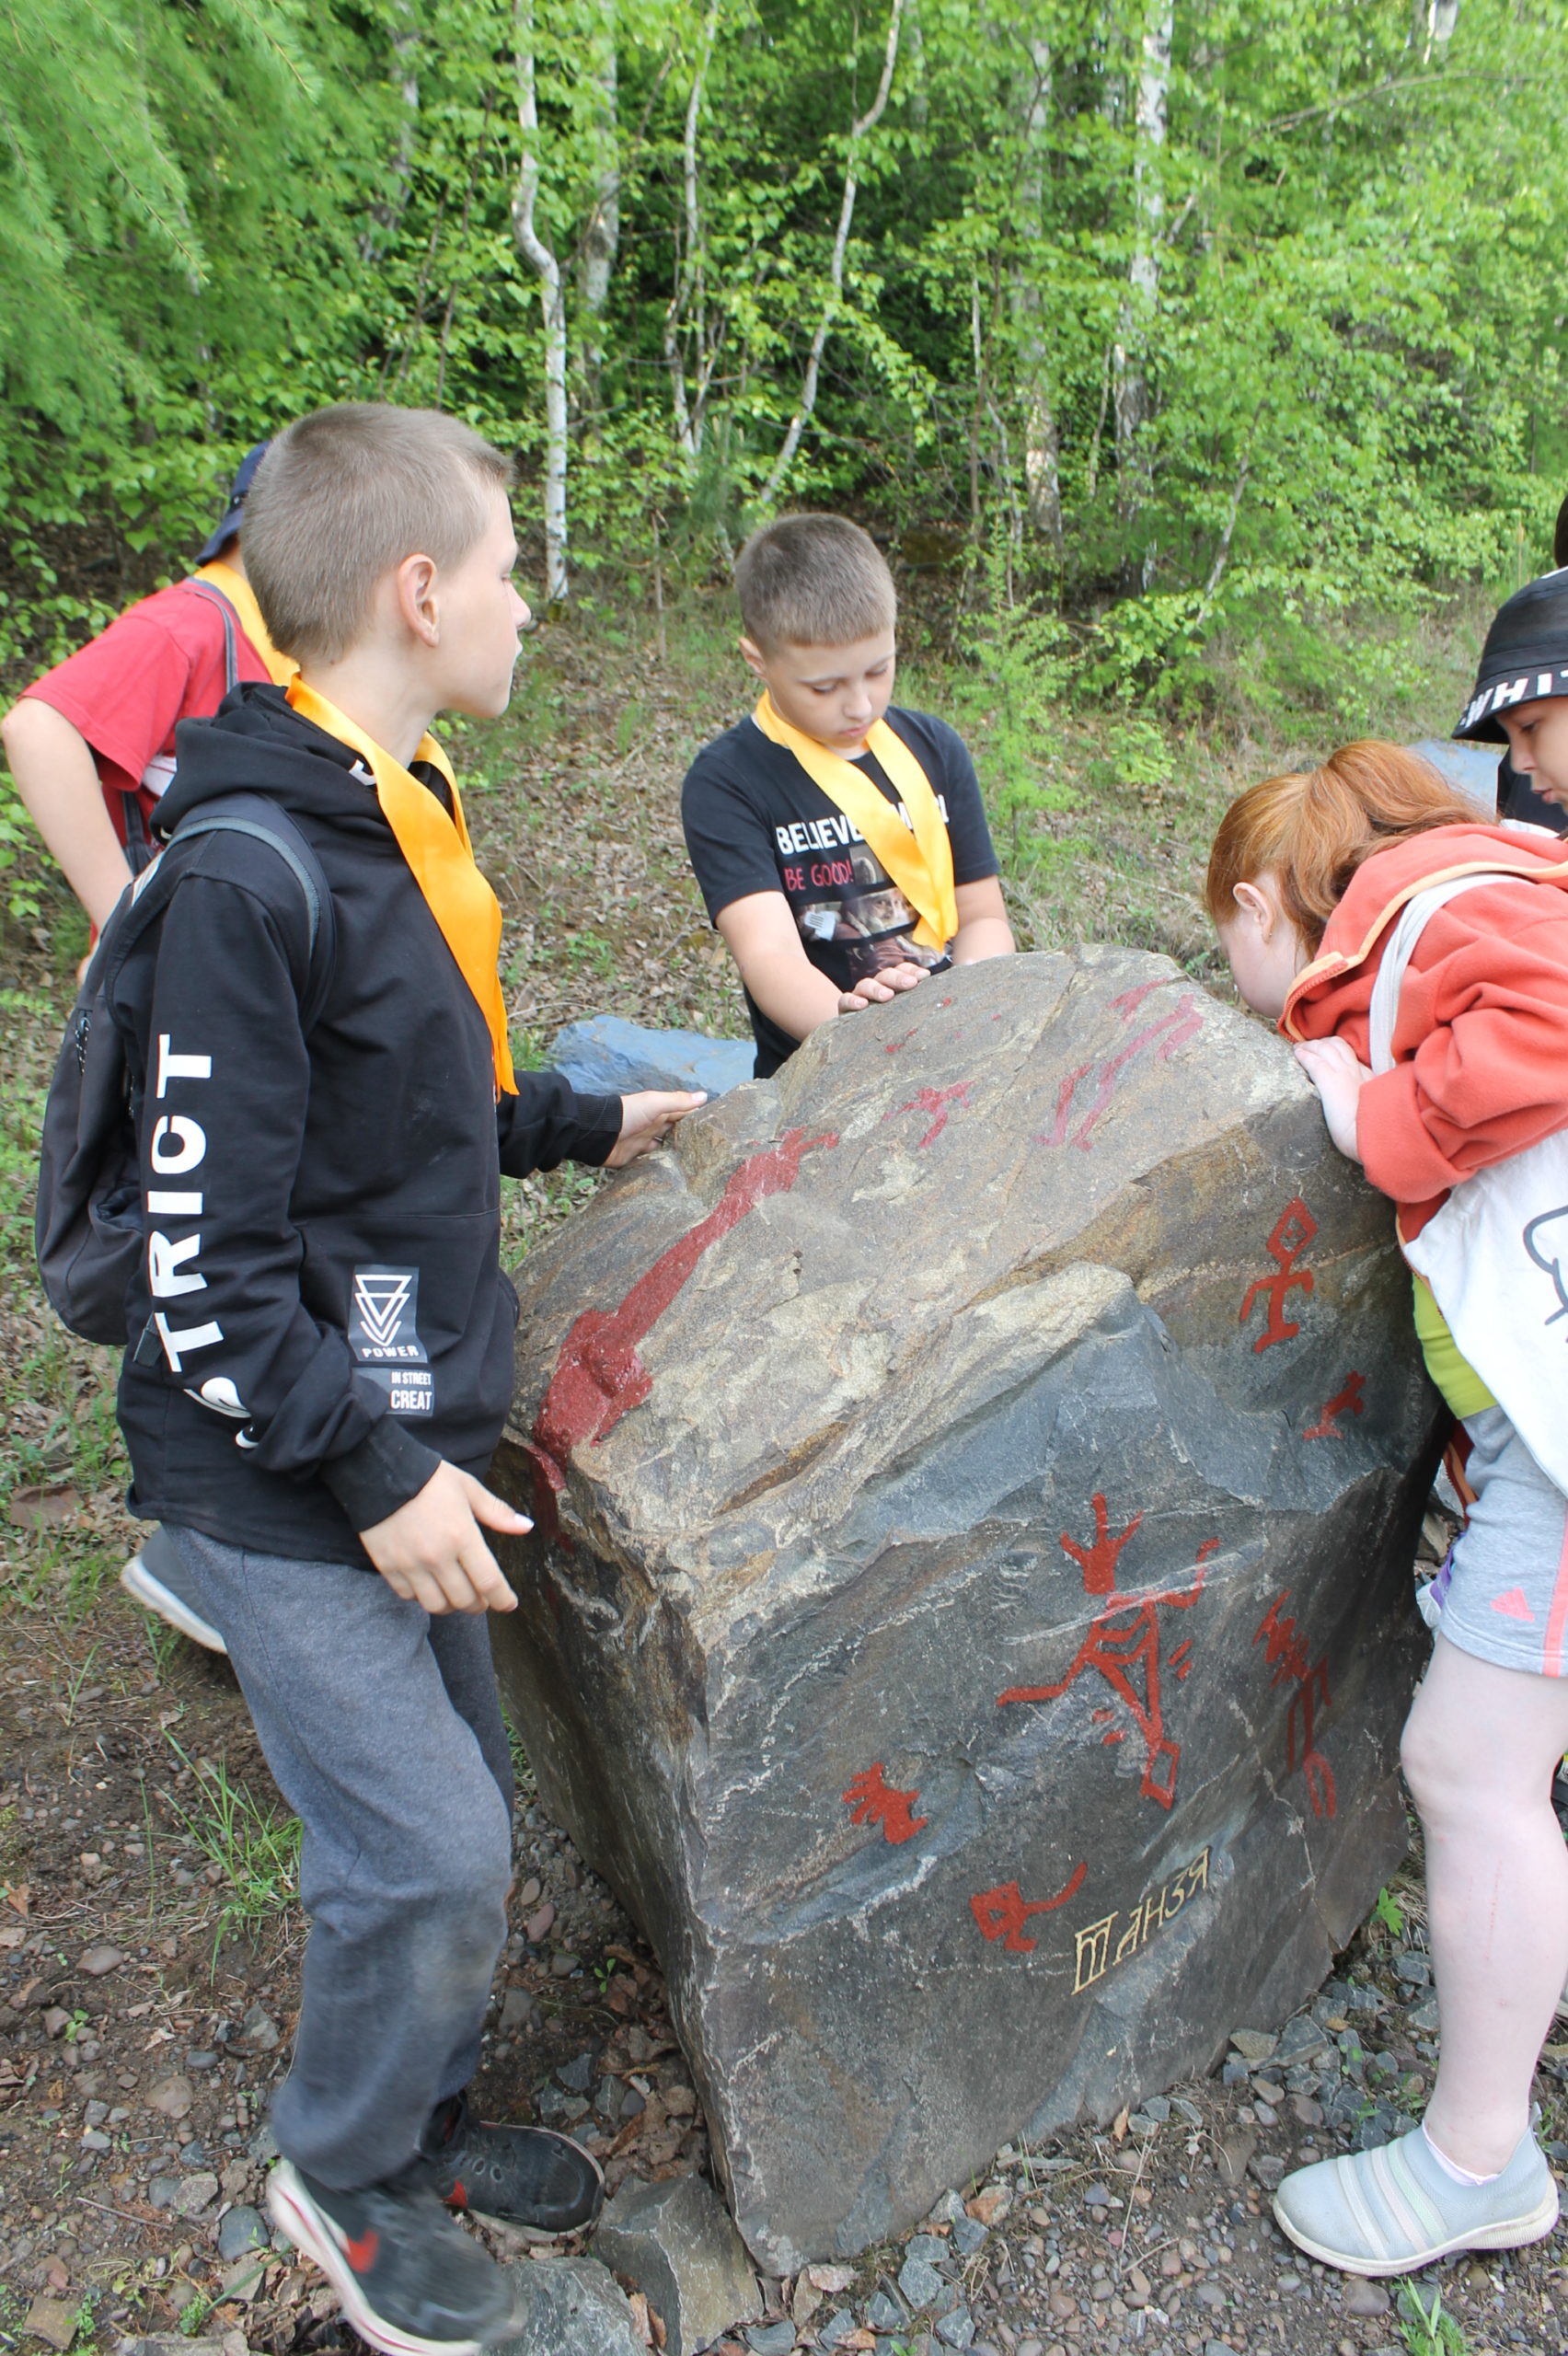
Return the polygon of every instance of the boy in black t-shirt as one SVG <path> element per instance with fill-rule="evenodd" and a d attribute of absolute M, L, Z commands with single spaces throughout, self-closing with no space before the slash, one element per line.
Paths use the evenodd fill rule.
<path fill-rule="evenodd" d="M 736 568 L 744 658 L 766 690 L 754 712 L 698 753 L 684 782 L 682 814 L 688 852 L 709 914 L 738 965 L 757 1044 L 756 1076 L 770 1076 L 818 1024 L 915 987 L 930 973 L 1014 951 L 974 766 L 961 738 L 942 721 L 890 705 L 895 669 L 896 593 L 884 560 L 866 533 L 844 517 L 797 514 L 762 528 L 746 542 Z"/>

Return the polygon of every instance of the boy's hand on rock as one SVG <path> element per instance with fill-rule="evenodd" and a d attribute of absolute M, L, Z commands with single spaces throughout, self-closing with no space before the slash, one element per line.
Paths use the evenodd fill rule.
<path fill-rule="evenodd" d="M 1295 1045 L 1295 1056 L 1319 1092 L 1331 1138 L 1341 1152 L 1353 1161 L 1361 1161 L 1357 1133 L 1357 1114 L 1360 1090 L 1374 1076 L 1368 1067 L 1359 1062 L 1347 1042 L 1338 1038 L 1304 1042 Z"/>
<path fill-rule="evenodd" d="M 359 1535 L 376 1570 L 399 1597 L 416 1602 L 432 1616 L 454 1611 L 470 1613 L 515 1610 L 516 1599 L 481 1534 L 480 1524 L 510 1535 L 526 1534 L 533 1523 L 457 1467 L 443 1460 L 426 1485 L 396 1512 Z"/>
<path fill-rule="evenodd" d="M 858 1011 L 872 1003 L 885 1002 L 927 978 L 927 968 L 907 960 L 859 980 L 852 990 L 840 994 L 838 1011 L 842 1014 Z"/>
<path fill-rule="evenodd" d="M 677 1121 L 707 1102 L 707 1093 L 650 1091 L 623 1095 L 623 1120 L 618 1140 L 604 1165 L 608 1168 L 620 1168 L 664 1141 Z"/>

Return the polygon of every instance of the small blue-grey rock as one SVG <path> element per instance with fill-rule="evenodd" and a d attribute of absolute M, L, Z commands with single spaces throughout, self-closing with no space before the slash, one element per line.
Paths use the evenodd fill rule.
<path fill-rule="evenodd" d="M 1090 2183 L 1086 2189 L 1083 2195 L 1084 2205 L 1091 2208 L 1101 2209 L 1110 2207 L 1112 2196 L 1107 2187 L 1099 2183 Z"/>
<path fill-rule="evenodd" d="M 186 2068 L 202 2072 L 213 2068 L 216 2064 L 219 2057 L 215 2050 L 190 2050 L 186 2054 Z"/>
<path fill-rule="evenodd" d="M 746 2330 L 745 2339 L 756 2356 L 787 2356 L 795 2344 L 796 2331 L 793 2323 L 787 2319 L 771 2325 L 752 2327 Z"/>
<path fill-rule="evenodd" d="M 968 2308 L 960 2303 L 937 2324 L 937 2337 L 947 2346 L 956 2350 L 967 2350 L 974 2339 L 974 2326 Z"/>
<path fill-rule="evenodd" d="M 755 1051 L 753 1042 L 715 1038 L 686 1030 L 643 1027 L 617 1015 L 600 1014 L 569 1024 L 557 1033 L 552 1052 L 552 1066 L 576 1089 L 595 1093 L 647 1091 L 703 1091 L 713 1098 L 755 1077 Z"/>
<path fill-rule="evenodd" d="M 1222 2068 L 1222 2083 L 1228 2086 L 1246 2083 L 1251 2075 L 1249 2065 L 1238 2057 L 1232 2056 L 1227 2060 Z"/>
<path fill-rule="evenodd" d="M 252 2207 L 237 2206 L 227 2212 L 219 2224 L 217 2244 L 220 2259 L 231 2261 L 252 2250 L 270 2248 L 270 2241 L 266 2226 L 258 2211 Z"/>
<path fill-rule="evenodd" d="M 1171 2108 L 1170 2098 L 1160 2094 L 1146 2098 L 1140 2106 L 1141 2112 L 1159 2125 L 1169 2121 Z"/>
<path fill-rule="evenodd" d="M 166 2209 L 172 2206 L 179 2189 L 179 2179 L 171 2176 L 154 2177 L 149 2183 L 147 2196 L 149 2205 L 156 2209 Z"/>
<path fill-rule="evenodd" d="M 1204 2124 L 1204 2114 L 1191 2100 L 1182 2097 L 1172 2097 L 1172 2107 L 1179 2116 L 1190 2126 L 1200 2130 Z"/>
<path fill-rule="evenodd" d="M 905 2246 L 905 2255 L 935 2268 L 941 2266 L 949 2258 L 949 2244 L 940 2236 L 918 2234 L 912 2236 Z"/>
<path fill-rule="evenodd" d="M 853 2312 L 847 2309 L 836 2309 L 817 2328 L 818 2346 L 828 2349 L 836 2348 L 842 2340 L 851 2335 L 857 2327 Z"/>
<path fill-rule="evenodd" d="M 89 2129 L 83 2133 L 81 2140 L 82 2149 L 86 2152 L 104 2153 L 111 2149 L 111 2138 L 99 2129 Z"/>
<path fill-rule="evenodd" d="M 892 2334 L 901 2330 L 906 2319 L 905 2312 L 896 2300 L 880 2289 L 868 2303 L 866 2313 L 867 2325 L 873 2332 Z"/>
<path fill-rule="evenodd" d="M 583 2051 L 558 2068 L 555 2074 L 559 2085 L 575 2094 L 585 2094 L 591 2082 L 594 2060 L 591 2052 Z"/>
<path fill-rule="evenodd" d="M 602 2119 L 613 2122 L 620 2114 L 623 2097 L 623 2088 L 620 2081 L 612 2075 L 605 2075 L 601 2081 L 594 2098 L 594 2108 Z"/>
<path fill-rule="evenodd" d="M 1433 1975 L 1429 1959 L 1426 1956 L 1412 1951 L 1401 1952 L 1396 1958 L 1394 1967 L 1396 1977 L 1409 1987 L 1425 1987 L 1431 1984 Z"/>
<path fill-rule="evenodd" d="M 1437 1997 L 1435 1993 L 1410 2010 L 1406 2016 L 1408 2027 L 1421 2035 L 1436 2036 L 1439 2025 Z"/>
<path fill-rule="evenodd" d="M 951 2224 L 951 2245 L 964 2257 L 972 2256 L 981 2248 L 988 2237 L 988 2229 L 977 2220 L 961 2214 Z"/>
<path fill-rule="evenodd" d="M 943 2288 L 942 2279 L 926 2259 L 912 2256 L 906 2258 L 898 2275 L 898 2288 L 913 2310 L 928 2310 L 936 2303 Z"/>

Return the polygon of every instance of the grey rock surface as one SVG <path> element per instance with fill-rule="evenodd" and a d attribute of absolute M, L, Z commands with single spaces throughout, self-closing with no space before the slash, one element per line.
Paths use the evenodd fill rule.
<path fill-rule="evenodd" d="M 501 1675 L 548 1805 L 653 1941 L 740 2230 L 773 2276 L 906 2228 L 1012 2136 L 1098 2119 L 1216 2061 L 1237 2022 L 1272 2032 L 1316 1985 L 1404 1851 L 1395 1741 L 1424 1646 L 1409 1576 L 1441 1414 L 1418 1357 L 1389 1206 L 1332 1147 L 1309 1086 L 1282 1042 L 1156 956 L 1095 949 L 972 966 L 818 1034 L 773 1080 L 735 1089 L 531 1253 L 523 1271 L 514 1416 L 492 1478 L 536 1518 L 535 1535 L 502 1549 L 523 1607 L 494 1630 Z"/>
<path fill-rule="evenodd" d="M 591 2257 L 540 2258 L 508 2269 L 518 2288 L 522 2322 L 516 2335 L 496 2344 L 492 2356 L 647 2356 L 628 2299 L 606 2269 Z"/>
<path fill-rule="evenodd" d="M 745 2248 L 724 2206 L 702 2177 L 690 2175 L 664 2181 L 627 2180 L 604 2210 L 593 2239 L 593 2255 L 643 2293 L 665 2327 L 665 2356 L 695 2356 L 734 2327 L 760 2316 L 763 2301 Z"/>

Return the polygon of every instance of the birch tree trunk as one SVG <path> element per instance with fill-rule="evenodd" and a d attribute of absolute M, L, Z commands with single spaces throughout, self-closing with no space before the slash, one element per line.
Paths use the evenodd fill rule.
<path fill-rule="evenodd" d="M 1059 446 L 1040 291 L 1017 262 L 1012 269 L 1011 302 L 1017 329 L 1020 380 L 1025 415 L 1024 468 L 1029 518 L 1033 529 L 1048 540 L 1059 563 L 1065 552 L 1059 473 Z M 1043 38 L 1030 39 L 1031 76 L 1023 94 L 1024 167 L 1020 184 L 1020 225 L 1026 245 L 1038 248 L 1044 234 L 1044 140 L 1051 107 L 1052 61 L 1050 43 Z"/>
<path fill-rule="evenodd" d="M 1134 243 L 1113 362 L 1114 408 L 1121 521 L 1131 532 L 1147 497 L 1151 479 L 1145 432 L 1148 414 L 1146 351 L 1158 302 L 1164 203 L 1162 167 L 1167 128 L 1170 56 L 1173 29 L 1173 0 L 1149 0 L 1141 41 L 1134 135 L 1133 191 Z M 1153 576 L 1155 551 L 1151 546 L 1137 563 L 1130 558 L 1124 573 L 1129 586 L 1147 589 Z"/>
<path fill-rule="evenodd" d="M 857 166 L 859 143 L 880 121 L 887 104 L 896 64 L 905 0 L 893 0 L 882 72 L 876 97 L 867 113 L 852 122 L 841 209 L 830 262 L 829 288 L 809 353 L 801 395 L 778 456 L 760 495 L 765 505 L 772 502 L 799 446 L 801 433 L 815 407 L 824 348 L 841 303 L 846 252 L 858 191 Z"/>
<path fill-rule="evenodd" d="M 420 87 L 418 72 L 420 38 L 411 0 L 395 0 L 392 39 L 392 78 L 398 87 L 402 109 L 392 165 L 391 183 L 386 198 L 371 207 L 371 224 L 360 242 L 361 260 L 374 264 L 394 236 L 408 201 L 416 144 L 420 102 Z"/>
<path fill-rule="evenodd" d="M 672 403 L 676 436 L 689 473 L 694 469 L 703 444 L 707 397 L 716 356 L 716 341 L 710 350 L 707 310 L 706 256 L 698 167 L 698 129 L 707 74 L 718 25 L 720 0 L 710 0 L 690 89 L 684 125 L 682 237 L 673 294 L 664 318 L 663 350 L 671 381 Z M 681 341 L 684 327 L 693 335 L 698 361 L 696 387 L 688 399 L 686 358 Z"/>
<path fill-rule="evenodd" d="M 593 97 L 589 128 L 588 173 L 590 212 L 582 240 L 580 268 L 580 291 L 584 319 L 582 360 L 591 407 L 599 408 L 603 352 L 603 318 L 618 248 L 620 181 L 618 145 L 617 26 L 616 0 L 597 0 L 587 64 Z"/>
<path fill-rule="evenodd" d="M 534 0 L 514 0 L 514 45 L 521 146 L 518 177 L 512 207 L 513 233 L 519 251 L 538 277 L 544 324 L 546 437 L 543 498 L 547 559 L 546 597 L 552 603 L 569 596 L 567 505 L 568 449 L 567 334 L 564 280 L 558 257 L 540 235 L 536 219 L 540 175 L 540 142 L 536 98 Z"/>

